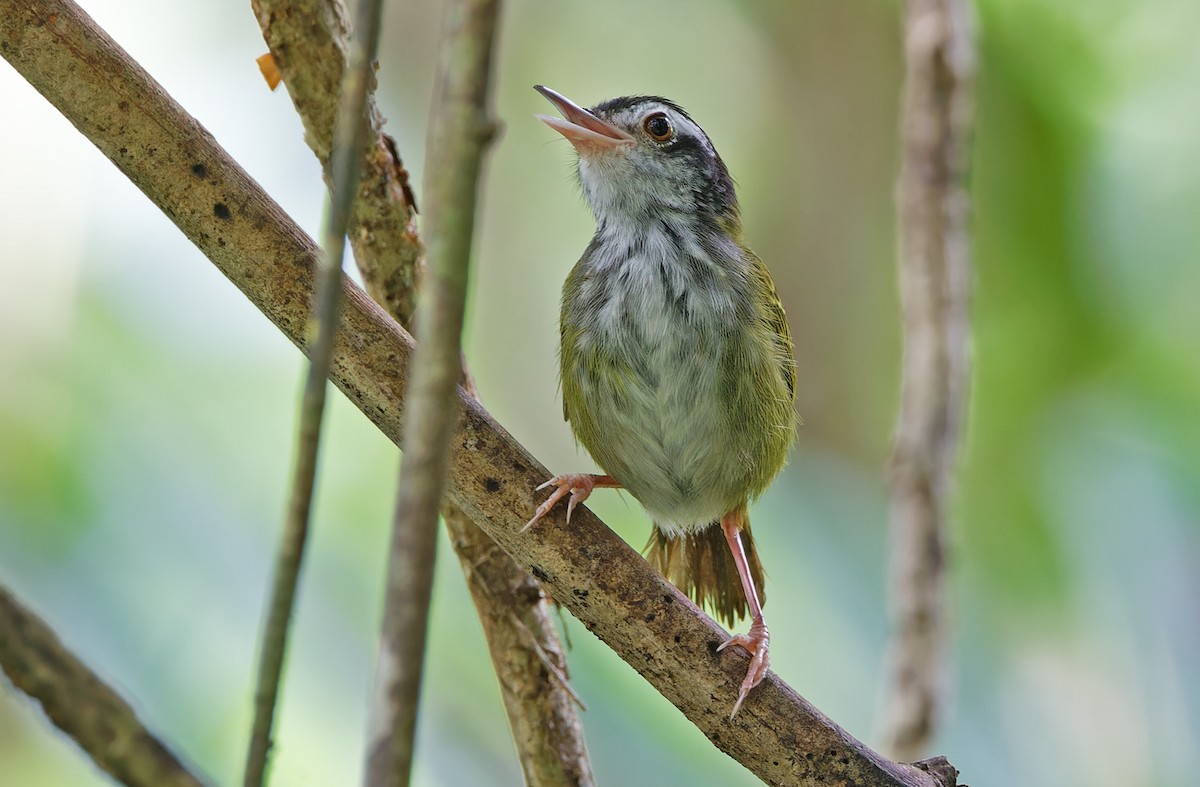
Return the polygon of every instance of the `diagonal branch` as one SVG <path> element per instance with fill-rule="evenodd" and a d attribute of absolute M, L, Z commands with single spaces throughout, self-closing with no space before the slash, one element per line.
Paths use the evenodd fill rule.
<path fill-rule="evenodd" d="M 535 579 L 502 550 L 452 502 L 443 497 L 441 514 L 464 572 L 486 638 L 526 782 L 531 787 L 547 787 L 564 783 L 586 785 L 594 783 L 573 692 L 565 681 L 567 662 L 546 597 Z M 369 112 L 375 142 L 368 145 L 361 191 L 354 212 L 350 242 L 368 292 L 404 327 L 411 327 L 413 291 L 423 252 L 414 221 L 415 204 L 393 140 L 381 131 L 382 120 L 371 102 Z M 327 169 L 338 85 L 344 68 L 348 24 L 341 0 L 251 0 L 263 34 L 306 131 L 306 141 Z"/>
<path fill-rule="evenodd" d="M 520 533 L 525 519 L 537 502 L 533 490 L 547 471 L 465 392 L 460 392 L 462 412 L 449 463 L 449 495 L 496 543 L 544 583 L 563 604 L 692 721 L 716 745 L 769 784 L 816 786 L 842 783 L 867 787 L 953 787 L 956 771 L 942 760 L 919 767 L 891 762 L 852 737 L 773 675 L 769 675 L 734 721 L 724 712 L 745 671 L 745 655 L 715 652 L 727 635 L 588 510 L 578 510 L 569 529 L 558 512 L 536 533 Z M 305 327 L 318 252 L 311 240 L 164 90 L 69 0 L 0 0 L 0 53 L 126 174 L 288 338 L 308 351 Z M 344 309 L 331 379 L 393 442 L 401 442 L 406 405 L 403 393 L 413 340 L 347 279 L 343 281 Z"/>
<path fill-rule="evenodd" d="M 933 735 L 940 710 L 944 662 L 944 578 L 949 499 L 967 399 L 969 330 L 968 309 L 970 269 L 968 234 L 968 198 L 965 186 L 974 60 L 968 0 L 908 0 L 904 11 L 906 67 L 901 129 L 902 161 L 897 190 L 897 209 L 900 238 L 899 265 L 904 347 L 900 409 L 890 467 L 892 627 L 887 695 L 883 713 L 884 736 L 889 754 L 908 759 L 919 756 Z"/>
<path fill-rule="evenodd" d="M 131 707 L 110 687 L 62 644 L 49 626 L 25 608 L 4 588 L 0 586 L 0 666 L 15 686 L 37 700 L 50 720 L 72 738 L 105 771 L 124 784 L 134 787 L 199 787 L 204 783 L 189 771 L 162 742 L 143 726 Z"/>

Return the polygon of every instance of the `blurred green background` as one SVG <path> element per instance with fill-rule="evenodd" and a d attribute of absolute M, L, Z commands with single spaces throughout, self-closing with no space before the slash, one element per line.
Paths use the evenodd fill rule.
<path fill-rule="evenodd" d="M 1200 4 L 1193 0 L 982 0 L 974 166 L 975 378 L 953 539 L 950 706 L 932 753 L 947 753 L 971 785 L 1162 787 L 1194 785 L 1200 768 Z M 773 269 L 796 336 L 803 427 L 792 464 L 752 513 L 769 574 L 774 669 L 855 736 L 875 740 L 885 635 L 885 465 L 897 394 L 898 347 L 892 198 L 901 58 L 897 3 L 860 0 L 573 3 L 515 0 L 504 9 L 495 107 L 506 128 L 487 165 L 467 340 L 470 360 L 487 406 L 552 469 L 591 469 L 558 413 L 555 356 L 558 289 L 593 228 L 573 181 L 568 145 L 531 116 L 549 108 L 529 87 L 544 82 L 585 104 L 627 93 L 658 92 L 681 102 L 708 131 L 739 182 L 749 241 Z M 142 716 L 219 785 L 238 782 L 248 728 L 257 631 L 286 489 L 302 358 L 140 193 L 7 65 L 0 65 L 0 250 L 0 577 L 132 701 Z M 359 783 L 397 452 L 338 394 L 332 403 L 315 524 L 288 668 L 273 771 L 276 786 Z M 308 229 L 317 231 L 324 190 L 286 93 L 268 93 L 252 60 L 265 49 L 248 4 L 89 0 L 82 5 Z M 416 767 L 418 785 L 516 785 L 520 780 L 490 664 L 454 557 L 442 541 Z M 599 783 L 631 785 L 755 783 L 579 624 L 563 615 L 590 748 Z M 436 3 L 389 3 L 379 98 L 407 165 L 419 182 L 439 12 Z M 7 785 L 87 785 L 107 782 L 25 697 L 0 690 L 0 781 Z M 604 492 L 593 506 L 637 547 L 649 526 L 633 500 Z"/>

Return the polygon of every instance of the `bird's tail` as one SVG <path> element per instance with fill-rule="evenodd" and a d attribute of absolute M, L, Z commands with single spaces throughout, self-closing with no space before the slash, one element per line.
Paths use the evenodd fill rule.
<path fill-rule="evenodd" d="M 701 606 L 710 609 L 717 618 L 729 626 L 749 612 L 734 559 L 718 521 L 700 530 L 672 538 L 655 526 L 645 550 L 647 559 L 671 582 Z M 746 517 L 740 533 L 751 575 L 761 603 L 765 604 L 764 573 Z"/>

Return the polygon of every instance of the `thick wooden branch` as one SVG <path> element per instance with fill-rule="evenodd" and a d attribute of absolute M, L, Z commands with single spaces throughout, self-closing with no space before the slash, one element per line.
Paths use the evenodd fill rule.
<path fill-rule="evenodd" d="M 900 408 L 890 469 L 892 639 L 889 650 L 888 688 L 884 711 L 884 734 L 888 753 L 909 760 L 925 750 L 936 728 L 944 680 L 944 582 L 949 500 L 967 400 L 969 328 L 968 311 L 969 286 L 968 197 L 965 186 L 974 55 L 967 0 L 908 0 L 904 12 L 906 75 L 902 101 L 901 166 L 897 191 L 900 284 L 904 343 Z"/>
<path fill-rule="evenodd" d="M 440 510 L 466 578 L 486 639 L 525 779 L 529 787 L 552 787 L 563 783 L 585 786 L 594 782 L 573 692 L 567 682 L 567 661 L 547 600 L 538 583 L 446 497 Z M 354 215 L 360 223 L 349 238 L 368 293 L 406 328 L 411 330 L 413 294 L 424 252 L 414 224 L 415 203 L 392 139 L 381 132 L 382 120 L 373 105 L 369 111 L 374 137 L 364 163 L 364 177 Z M 306 140 L 324 167 L 328 167 L 338 83 L 345 66 L 348 26 L 342 0 L 251 0 L 263 34 L 306 131 Z"/>
<path fill-rule="evenodd" d="M 0 666 L 15 686 L 38 701 L 49 719 L 73 739 L 101 768 L 123 784 L 133 787 L 199 787 L 204 783 L 189 771 L 161 741 L 143 725 L 129 705 L 59 641 L 53 630 L 34 614 L 23 607 L 5 588 L 0 587 Z"/>
<path fill-rule="evenodd" d="M 770 784 L 877 787 L 946 787 L 955 783 L 952 767 L 932 770 L 894 763 L 867 748 L 771 674 L 752 694 L 734 721 L 726 713 L 746 668 L 746 655 L 715 650 L 727 635 L 590 512 L 578 510 L 567 528 L 559 511 L 533 532 L 519 532 L 537 502 L 533 489 L 548 472 L 473 399 L 462 391 L 462 415 L 450 458 L 449 488 L 452 499 L 507 552 L 542 581 L 564 605 L 686 715 L 713 743 Z M 305 348 L 305 329 L 318 250 L 311 240 L 154 81 L 74 5 L 64 0 L 0 0 L 0 52 L 179 227 L 242 292 L 299 347 Z M 395 443 L 402 439 L 404 379 L 413 347 L 412 339 L 357 287 L 346 279 L 344 309 L 332 380 Z"/>

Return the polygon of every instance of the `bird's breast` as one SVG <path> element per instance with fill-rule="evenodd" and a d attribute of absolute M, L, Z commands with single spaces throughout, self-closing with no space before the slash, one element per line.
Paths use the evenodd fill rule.
<path fill-rule="evenodd" d="M 568 280 L 563 299 L 562 384 L 567 413 L 575 433 L 599 464 L 638 499 L 662 529 L 683 530 L 705 526 L 758 491 L 751 489 L 763 453 L 761 442 L 750 433 L 767 428 L 735 371 L 758 362 L 738 325 L 749 307 L 736 284 L 737 274 L 700 255 L 673 254 L 676 239 L 665 233 L 638 243 L 606 249 L 594 243 Z"/>

